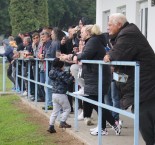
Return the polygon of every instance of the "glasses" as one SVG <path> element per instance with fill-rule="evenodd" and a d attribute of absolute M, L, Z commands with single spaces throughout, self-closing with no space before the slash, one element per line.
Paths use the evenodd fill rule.
<path fill-rule="evenodd" d="M 33 37 L 33 41 L 35 39 L 39 39 L 39 37 Z"/>

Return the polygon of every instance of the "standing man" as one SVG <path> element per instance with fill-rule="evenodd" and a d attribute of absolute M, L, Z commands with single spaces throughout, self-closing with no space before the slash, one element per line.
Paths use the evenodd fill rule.
<path fill-rule="evenodd" d="M 155 55 L 153 50 L 146 39 L 135 24 L 129 23 L 128 23 L 126 18 L 123 14 L 117 13 L 114 14 L 112 14 L 109 18 L 108 27 L 109 35 L 110 35 L 113 46 L 113 47 L 109 52 L 104 58 L 105 63 L 106 62 L 115 61 L 139 61 L 140 63 L 140 108 L 139 112 L 140 122 L 140 129 L 142 136 L 146 143 L 146 145 L 154 145 L 155 143 L 155 113 L 152 111 L 155 110 Z M 128 75 L 128 79 L 126 83 L 121 83 L 117 82 L 117 85 L 120 90 L 121 102 L 121 106 L 123 109 L 127 109 L 131 105 L 133 109 L 134 103 L 134 68 L 132 67 L 123 67 L 119 66 L 117 70 L 118 72 L 127 74 Z"/>

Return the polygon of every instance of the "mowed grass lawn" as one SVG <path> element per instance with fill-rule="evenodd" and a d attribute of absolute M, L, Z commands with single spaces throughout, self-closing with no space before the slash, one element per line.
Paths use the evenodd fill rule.
<path fill-rule="evenodd" d="M 5 84 L 6 88 L 6 91 L 11 91 L 11 89 L 13 86 L 12 82 L 8 79 L 7 74 L 7 70 L 9 63 L 5 63 L 5 82 L 6 86 Z M 2 58 L 0 58 L 0 87 L 0 92 L 3 91 L 3 63 L 1 63 L 2 62 Z"/>
<path fill-rule="evenodd" d="M 49 144 L 47 140 L 49 138 L 44 135 L 42 135 L 43 133 L 39 131 L 41 127 L 33 122 L 27 120 L 27 118 L 32 114 L 22 113 L 19 107 L 17 107 L 19 102 L 20 103 L 21 103 L 19 97 L 14 95 L 6 95 L 4 96 L 0 96 L 0 138 L 0 145 L 45 145 L 55 145 L 51 143 Z"/>

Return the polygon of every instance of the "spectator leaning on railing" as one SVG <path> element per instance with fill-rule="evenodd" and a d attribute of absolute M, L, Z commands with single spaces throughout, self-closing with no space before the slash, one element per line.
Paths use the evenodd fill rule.
<path fill-rule="evenodd" d="M 106 62 L 115 61 L 139 61 L 140 63 L 140 108 L 139 113 L 140 125 L 140 129 L 142 136 L 146 143 L 146 145 L 154 145 L 155 143 L 155 112 L 154 114 L 155 106 L 155 55 L 153 50 L 149 44 L 147 40 L 142 34 L 136 25 L 132 24 L 133 23 L 128 23 L 126 18 L 123 14 L 117 13 L 116 14 L 112 14 L 109 18 L 108 27 L 109 34 L 111 37 L 111 41 L 113 41 L 113 47 L 109 52 L 104 58 L 105 63 Z M 128 75 L 128 79 L 126 83 L 121 83 L 117 82 L 117 85 L 120 90 L 121 98 L 121 106 L 123 109 L 127 109 L 131 105 L 133 110 L 134 108 L 134 68 L 132 67 L 124 67 L 118 66 L 120 67 L 116 70 L 120 73 L 124 73 Z"/>
<path fill-rule="evenodd" d="M 12 76 L 12 69 L 13 55 L 13 47 L 10 46 L 9 41 L 8 39 L 4 39 L 2 42 L 4 47 L 5 52 L 2 54 L 0 54 L 0 56 L 4 57 L 5 56 L 6 56 L 9 62 L 9 66 L 7 70 L 7 75 L 8 77 L 14 85 L 15 88 L 15 81 L 13 77 Z"/>

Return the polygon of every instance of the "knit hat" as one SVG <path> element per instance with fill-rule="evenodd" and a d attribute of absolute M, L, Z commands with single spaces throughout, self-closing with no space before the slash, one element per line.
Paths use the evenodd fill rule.
<path fill-rule="evenodd" d="M 61 62 L 59 58 L 55 58 L 53 62 L 53 67 L 58 68 L 62 68 L 64 66 L 64 62 L 62 60 Z"/>

